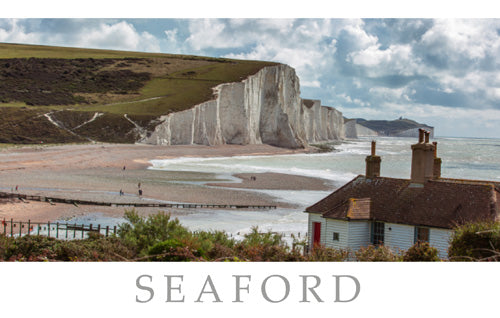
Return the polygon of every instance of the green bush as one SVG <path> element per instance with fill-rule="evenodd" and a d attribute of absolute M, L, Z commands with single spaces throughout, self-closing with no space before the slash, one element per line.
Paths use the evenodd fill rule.
<path fill-rule="evenodd" d="M 193 249 L 196 249 L 198 255 L 203 258 L 207 260 L 222 258 L 230 256 L 229 253 L 232 253 L 233 248 L 236 243 L 235 239 L 229 237 L 229 235 L 224 231 L 199 231 L 194 233 L 193 233 L 191 241 L 187 243 L 189 243 Z"/>
<path fill-rule="evenodd" d="M 43 236 L 24 236 L 19 238 L 7 238 L 7 244 L 4 254 L 4 259 L 14 261 L 41 261 L 46 260 L 55 256 L 54 247 L 57 243 L 56 239 Z"/>
<path fill-rule="evenodd" d="M 396 253 L 389 248 L 383 245 L 381 246 L 377 246 L 370 245 L 370 246 L 361 248 L 357 251 L 355 253 L 356 260 L 364 262 L 364 261 L 375 262 L 385 261 L 386 262 L 391 262 L 400 261 L 401 257 Z"/>
<path fill-rule="evenodd" d="M 151 257 L 147 260 L 156 261 L 184 261 L 195 260 L 196 257 L 192 251 L 184 244 L 175 239 L 170 239 L 165 241 L 157 243 L 149 249 L 148 253 Z"/>
<path fill-rule="evenodd" d="M 4 236 L 0 237 L 0 259 L 11 261 L 119 261 L 128 260 L 134 257 L 134 252 L 129 249 L 118 239 L 113 237 L 107 238 L 100 236 L 92 236 L 88 239 L 66 241 L 44 236 L 34 236 L 32 235 L 14 238 Z"/>
<path fill-rule="evenodd" d="M 500 260 L 500 222 L 477 222 L 475 223 L 469 223 L 455 228 L 452 235 L 448 252 L 448 256 L 451 261 L 496 261 Z"/>
<path fill-rule="evenodd" d="M 244 260 L 253 261 L 303 261 L 304 257 L 301 252 L 295 249 L 290 250 L 283 238 L 282 234 L 270 232 L 259 232 L 258 227 L 252 227 L 250 233 L 244 235 L 243 240 L 237 243 L 234 248 L 234 251 L 237 257 Z"/>
<path fill-rule="evenodd" d="M 139 216 L 135 210 L 125 211 L 125 218 L 128 222 L 120 225 L 118 229 L 118 235 L 123 241 L 127 245 L 135 249 L 138 256 L 143 256 L 147 255 L 150 248 L 156 244 L 171 239 L 178 239 L 188 237 L 192 234 L 183 226 L 182 226 L 177 218 L 171 219 L 170 213 L 161 212 L 145 217 Z"/>
<path fill-rule="evenodd" d="M 329 248 L 322 245 L 316 245 L 310 252 L 307 256 L 307 261 L 318 261 L 337 262 L 344 261 L 348 260 L 350 253 L 348 250 L 340 249 Z"/>
<path fill-rule="evenodd" d="M 408 262 L 423 262 L 440 261 L 440 258 L 438 256 L 438 250 L 435 248 L 430 246 L 429 242 L 417 242 L 411 247 L 406 251 L 403 257 L 403 261 Z"/>

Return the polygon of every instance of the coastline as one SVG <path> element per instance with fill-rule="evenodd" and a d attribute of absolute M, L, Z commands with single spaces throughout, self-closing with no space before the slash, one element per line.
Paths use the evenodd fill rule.
<path fill-rule="evenodd" d="M 311 152 L 307 149 L 291 149 L 279 148 L 267 145 L 236 145 L 206 146 L 191 145 L 173 146 L 157 146 L 137 144 L 84 144 L 76 145 L 11 147 L 0 150 L 0 191 L 72 199 L 77 199 L 107 202 L 137 202 L 152 201 L 214 204 L 275 205 L 281 208 L 296 208 L 296 206 L 264 193 L 254 190 L 297 190 L 326 191 L 332 189 L 332 185 L 322 179 L 277 173 L 235 174 L 242 181 L 229 183 L 210 173 L 149 170 L 150 160 L 189 157 L 223 157 L 290 154 Z M 0 201 L 0 219 L 30 220 L 43 222 L 70 218 L 98 212 L 111 217 L 122 217 L 125 207 L 77 206 L 69 204 L 59 204 L 52 205 L 46 202 L 34 202 L 24 203 L 18 200 L 12 202 Z M 159 211 L 159 208 L 137 208 L 138 212 L 145 215 Z M 143 194 L 141 198 L 138 194 L 139 184 Z M 123 196 L 118 195 L 120 190 L 124 192 Z"/>

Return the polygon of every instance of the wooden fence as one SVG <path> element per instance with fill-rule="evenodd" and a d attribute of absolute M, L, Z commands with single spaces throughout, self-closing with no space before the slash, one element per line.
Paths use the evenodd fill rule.
<path fill-rule="evenodd" d="M 0 192 L 0 197 L 7 198 L 17 198 L 21 200 L 27 200 L 48 202 L 52 204 L 59 203 L 72 204 L 77 206 L 80 205 L 113 206 L 120 207 L 118 206 L 129 207 L 154 207 L 177 208 L 189 208 L 193 209 L 198 208 L 233 209 L 275 209 L 278 207 L 274 205 L 246 205 L 224 204 L 211 204 L 189 203 L 140 203 L 132 202 L 128 203 L 118 202 L 105 202 L 60 198 L 31 195 L 21 194 L 16 194 L 4 192 Z"/>
<path fill-rule="evenodd" d="M 117 227 L 116 225 L 112 227 L 108 226 L 104 227 L 99 224 L 95 225 L 91 224 L 87 225 L 83 224 L 54 222 L 54 223 L 49 222 L 45 223 L 25 221 L 4 220 L 1 221 L 0 228 L 0 235 L 4 235 L 12 237 L 18 237 L 28 235 L 42 235 L 59 239 L 84 239 L 89 232 L 100 233 L 106 237 L 117 233 Z"/>

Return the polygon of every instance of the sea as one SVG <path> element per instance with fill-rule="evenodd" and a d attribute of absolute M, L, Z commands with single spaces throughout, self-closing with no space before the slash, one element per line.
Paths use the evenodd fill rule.
<path fill-rule="evenodd" d="M 151 160 L 151 170 L 191 171 L 216 174 L 217 179 L 232 179 L 237 182 L 239 181 L 230 175 L 238 173 L 257 173 L 272 172 L 322 178 L 328 180 L 334 188 L 340 187 L 358 175 L 365 173 L 365 157 L 370 154 L 372 140 L 376 141 L 376 154 L 382 157 L 381 168 L 381 176 L 401 178 L 409 178 L 411 166 L 411 145 L 417 142 L 416 138 L 377 137 L 347 140 L 336 146 L 334 151 L 325 153 L 305 154 L 224 157 L 210 158 L 189 157 L 161 160 Z M 304 213 L 305 208 L 327 196 L 332 191 L 249 190 L 267 194 L 275 197 L 280 201 L 296 204 L 297 208 L 268 210 L 223 210 L 199 209 L 173 216 L 177 217 L 183 225 L 194 231 L 201 230 L 221 230 L 238 239 L 256 227 L 262 232 L 270 231 L 283 234 L 290 242 L 292 237 L 303 238 L 307 235 L 307 213 Z M 438 156 L 442 159 L 441 177 L 464 179 L 500 181 L 500 139 L 462 138 L 437 137 L 430 141 L 437 141 Z M 106 225 L 112 225 L 125 221 L 121 219 L 115 219 L 96 214 L 70 220 L 70 222 L 85 223 L 100 223 Z"/>

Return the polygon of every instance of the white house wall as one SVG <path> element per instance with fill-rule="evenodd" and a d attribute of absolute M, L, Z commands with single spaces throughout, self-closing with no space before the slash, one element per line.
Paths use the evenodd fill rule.
<path fill-rule="evenodd" d="M 370 240 L 370 236 L 371 222 L 365 221 L 350 221 L 349 224 L 349 239 L 348 248 L 355 251 L 361 248 L 361 247 L 365 247 L 371 244 Z"/>
<path fill-rule="evenodd" d="M 325 238 L 326 225 L 326 221 L 322 216 L 321 214 L 308 213 L 308 225 L 309 241 L 308 243 L 312 248 L 313 244 L 314 235 L 313 222 L 317 222 L 321 223 L 321 232 L 320 243 L 326 245 Z"/>
<path fill-rule="evenodd" d="M 348 248 L 349 238 L 350 240 L 349 226 L 349 222 L 345 221 L 329 219 L 326 219 L 325 246 L 338 249 L 344 249 Z M 333 241 L 333 232 L 339 233 L 339 241 Z"/>
<path fill-rule="evenodd" d="M 321 214 L 308 213 L 308 220 L 309 246 L 313 245 L 314 232 L 313 229 L 313 222 L 317 222 L 321 223 L 321 232 L 320 243 L 327 247 L 339 249 L 349 249 L 352 251 L 356 251 L 371 244 L 371 222 L 367 221 L 347 221 L 323 218 Z M 414 245 L 415 235 L 415 226 L 390 223 L 385 223 L 384 236 L 384 244 L 396 252 L 404 252 Z M 439 257 L 444 259 L 447 258 L 447 252 L 452 231 L 451 230 L 430 228 L 429 237 L 429 242 L 431 246 L 438 249 Z M 333 238 L 333 232 L 339 233 L 339 240 L 334 242 Z"/>
<path fill-rule="evenodd" d="M 415 228 L 414 226 L 398 224 L 389 223 L 385 223 L 384 236 L 384 245 L 392 249 L 396 252 L 400 252 L 397 250 L 405 251 L 414 245 L 414 238 Z"/>
<path fill-rule="evenodd" d="M 447 253 L 452 232 L 451 230 L 430 228 L 429 239 L 429 241 L 430 245 L 438 249 L 440 259 L 441 258 L 446 258 L 448 257 L 448 253 Z"/>

